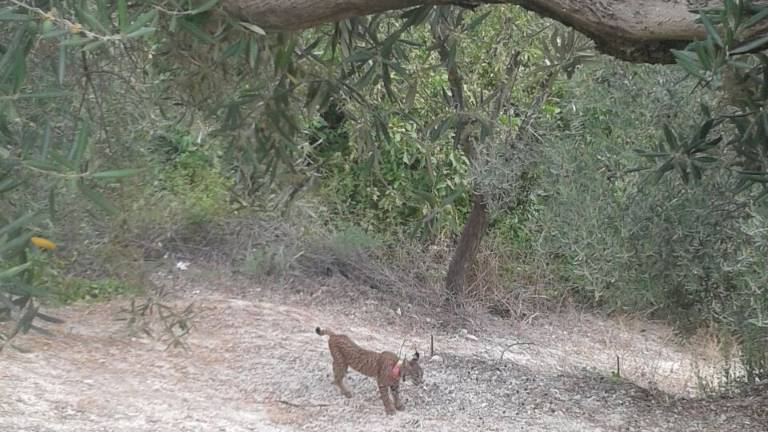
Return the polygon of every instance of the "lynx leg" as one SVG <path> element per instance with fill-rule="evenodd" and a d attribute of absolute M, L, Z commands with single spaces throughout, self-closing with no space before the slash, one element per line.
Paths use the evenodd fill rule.
<path fill-rule="evenodd" d="M 395 385 L 390 387 L 390 388 L 394 401 L 395 408 L 399 411 L 403 411 L 405 408 L 400 398 L 399 391 L 399 385 Z"/>
<path fill-rule="evenodd" d="M 344 358 L 343 354 L 331 344 L 329 339 L 329 350 L 333 361 L 332 364 L 334 376 L 333 384 L 337 386 L 343 395 L 348 398 L 352 396 L 351 392 L 345 387 L 343 380 L 348 370 L 348 365 Z"/>
<path fill-rule="evenodd" d="M 392 402 L 389 395 L 389 386 L 383 385 L 379 385 L 379 390 L 380 396 L 384 405 L 386 414 L 391 415 L 395 413 L 394 407 L 392 406 Z"/>
<path fill-rule="evenodd" d="M 345 387 L 343 380 L 347 372 L 347 365 L 341 362 L 334 359 L 333 363 L 333 367 L 334 379 L 333 384 L 337 386 L 345 397 L 350 398 L 352 395 L 350 391 Z"/>

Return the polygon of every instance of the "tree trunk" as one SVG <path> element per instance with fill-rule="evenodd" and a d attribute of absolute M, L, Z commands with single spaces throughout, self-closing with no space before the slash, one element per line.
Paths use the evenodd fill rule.
<path fill-rule="evenodd" d="M 579 31 L 594 40 L 598 49 L 612 56 L 634 62 L 669 63 L 675 61 L 669 49 L 681 49 L 694 39 L 700 38 L 706 34 L 704 27 L 695 21 L 698 15 L 689 10 L 722 7 L 722 2 L 714 0 L 606 0 L 594 1 L 572 0 L 492 0 L 470 1 L 448 0 L 222 0 L 223 7 L 231 14 L 243 20 L 271 30 L 296 30 L 353 17 L 425 5 L 446 5 L 515 4 L 546 17 L 554 19 Z M 767 25 L 754 26 L 748 38 L 765 30 Z"/>
<path fill-rule="evenodd" d="M 484 195 L 475 192 L 472 196 L 472 208 L 449 265 L 445 284 L 446 300 L 449 305 L 461 306 L 465 295 L 467 275 L 468 271 L 473 265 L 487 225 L 487 208 Z M 454 146 L 462 149 L 470 164 L 476 161 L 477 153 L 471 138 L 470 119 L 466 112 L 464 94 L 463 79 L 456 63 L 450 61 L 450 51 L 447 45 L 448 29 L 444 28 L 434 33 L 437 51 L 447 71 L 451 94 L 452 104 L 457 116 L 457 120 L 454 133 Z"/>
<path fill-rule="evenodd" d="M 484 195 L 480 193 L 474 193 L 472 197 L 472 208 L 449 265 L 446 280 L 446 290 L 450 304 L 459 305 L 463 300 L 465 295 L 467 276 L 469 271 L 474 263 L 484 234 L 488 224 L 488 213 Z"/>

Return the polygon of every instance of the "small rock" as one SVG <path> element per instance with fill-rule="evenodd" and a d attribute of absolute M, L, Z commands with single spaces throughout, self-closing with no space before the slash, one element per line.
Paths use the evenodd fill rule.
<path fill-rule="evenodd" d="M 396 311 L 396 314 L 400 316 L 402 315 L 402 312 L 400 307 L 398 307 Z"/>
<path fill-rule="evenodd" d="M 443 361 L 443 359 L 442 357 L 438 355 L 435 355 L 430 358 L 431 363 L 432 362 L 438 362 L 438 363 Z"/>
<path fill-rule="evenodd" d="M 464 338 L 474 341 L 478 341 L 478 337 L 470 334 L 467 334 L 463 336 L 466 337 Z"/>

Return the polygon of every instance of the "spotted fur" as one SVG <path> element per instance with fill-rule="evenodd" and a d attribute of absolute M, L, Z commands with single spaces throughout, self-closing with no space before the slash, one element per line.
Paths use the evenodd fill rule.
<path fill-rule="evenodd" d="M 405 381 L 407 377 L 415 384 L 420 385 L 423 381 L 423 371 L 419 363 L 419 354 L 417 350 L 411 359 L 399 359 L 394 353 L 386 351 L 378 353 L 361 347 L 351 340 L 348 336 L 317 327 L 315 331 L 319 336 L 329 335 L 328 341 L 329 349 L 333 362 L 334 383 L 345 397 L 351 397 L 351 393 L 344 384 L 343 380 L 349 367 L 365 375 L 376 379 L 380 396 L 387 414 L 394 414 L 395 410 L 403 410 L 404 406 L 400 398 L 399 391 L 400 380 Z M 390 391 L 392 396 L 390 400 Z"/>

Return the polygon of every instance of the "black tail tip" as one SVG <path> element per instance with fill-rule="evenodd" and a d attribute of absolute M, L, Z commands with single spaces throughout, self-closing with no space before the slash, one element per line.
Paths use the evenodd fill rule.
<path fill-rule="evenodd" d="M 318 335 L 322 335 L 321 330 L 322 329 L 318 326 L 319 327 L 316 327 L 315 331 Z"/>

